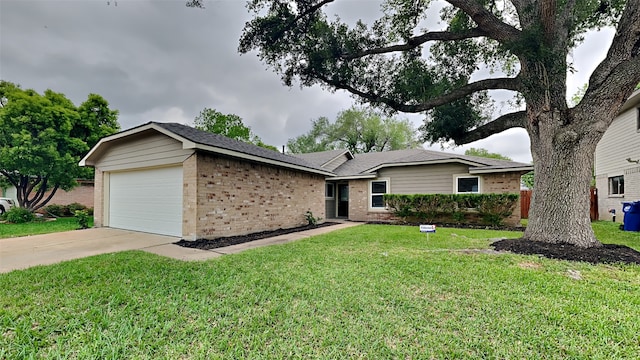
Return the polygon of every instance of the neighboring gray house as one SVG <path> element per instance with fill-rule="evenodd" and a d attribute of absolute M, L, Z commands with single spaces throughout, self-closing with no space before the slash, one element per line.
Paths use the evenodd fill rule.
<path fill-rule="evenodd" d="M 595 158 L 595 166 L 594 170 L 598 192 L 598 207 L 600 219 L 605 220 L 611 220 L 610 209 L 616 209 L 616 221 L 622 221 L 622 202 L 635 201 L 640 201 L 640 90 L 636 90 L 627 101 L 596 147 Z"/>
<path fill-rule="evenodd" d="M 336 175 L 326 178 L 325 191 L 326 214 L 328 218 L 336 217 L 359 221 L 383 221 L 393 219 L 392 215 L 385 206 L 383 199 L 384 193 L 405 194 L 426 194 L 439 193 L 444 194 L 467 193 L 520 193 L 520 176 L 533 169 L 533 165 L 515 162 L 417 149 L 359 154 L 353 154 L 347 150 L 335 150 L 317 153 L 294 155 L 332 172 Z M 517 206 L 513 214 L 506 222 L 515 225 L 520 223 L 520 206 Z"/>
<path fill-rule="evenodd" d="M 176 236 L 189 240 L 237 235 L 297 226 L 305 224 L 304 214 L 308 211 L 323 219 L 341 218 L 358 221 L 387 220 L 392 218 L 382 199 L 384 193 L 412 194 L 417 193 L 519 193 L 520 175 L 533 169 L 531 165 L 513 162 L 423 150 L 406 150 L 353 155 L 347 149 L 291 156 L 175 123 L 157 123 L 151 122 L 101 139 L 81 161 L 81 165 L 95 167 L 94 220 L 96 226 L 104 226 Z M 520 219 L 519 206 L 508 221 L 517 224 Z"/>

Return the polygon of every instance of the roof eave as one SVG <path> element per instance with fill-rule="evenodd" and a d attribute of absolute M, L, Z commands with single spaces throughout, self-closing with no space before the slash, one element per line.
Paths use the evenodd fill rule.
<path fill-rule="evenodd" d="M 194 149 L 220 154 L 255 162 L 282 167 L 328 176 L 335 176 L 335 173 L 324 170 L 310 168 L 299 165 L 292 164 L 280 161 L 265 158 L 236 151 L 208 145 L 200 144 L 195 144 Z"/>
<path fill-rule="evenodd" d="M 378 174 L 357 174 L 359 175 L 355 175 L 335 176 L 326 178 L 327 181 L 331 181 L 350 180 L 367 179 L 376 178 Z"/>
<path fill-rule="evenodd" d="M 370 169 L 363 171 L 368 173 L 370 172 L 374 172 L 382 168 L 389 167 L 411 166 L 426 165 L 438 164 L 453 163 L 460 163 L 472 166 L 480 166 L 485 165 L 478 163 L 456 158 L 450 158 L 448 159 L 443 159 L 423 161 L 412 162 L 392 163 L 384 163 Z"/>
<path fill-rule="evenodd" d="M 516 172 L 528 172 L 534 170 L 533 166 L 522 166 L 520 167 L 495 168 L 488 169 L 478 168 L 470 168 L 469 170 L 469 174 L 478 174 L 493 173 Z"/>

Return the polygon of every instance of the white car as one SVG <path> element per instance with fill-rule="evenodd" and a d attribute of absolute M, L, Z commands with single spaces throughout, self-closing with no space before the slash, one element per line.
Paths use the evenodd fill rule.
<path fill-rule="evenodd" d="M 15 206 L 14 201 L 10 198 L 0 198 L 0 215 L 4 214 L 4 213 L 10 209 Z"/>

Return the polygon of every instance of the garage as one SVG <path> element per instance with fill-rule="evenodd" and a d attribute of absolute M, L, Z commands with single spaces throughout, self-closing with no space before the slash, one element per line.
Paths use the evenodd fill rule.
<path fill-rule="evenodd" d="M 182 166 L 156 168 L 131 171 L 111 172 L 109 178 L 109 194 L 108 223 L 109 227 L 139 231 L 174 236 L 182 236 L 182 208 L 183 170 Z"/>

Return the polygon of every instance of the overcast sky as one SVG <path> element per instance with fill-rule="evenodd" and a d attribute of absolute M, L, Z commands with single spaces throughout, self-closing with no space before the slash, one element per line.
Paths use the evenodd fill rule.
<path fill-rule="evenodd" d="M 205 107 L 239 115 L 265 143 L 280 147 L 289 139 L 307 132 L 310 128 L 310 120 L 323 116 L 333 120 L 340 111 L 348 108 L 356 102 L 345 92 L 332 93 L 318 88 L 284 87 L 278 76 L 261 63 L 255 53 L 240 55 L 237 51 L 239 37 L 246 21 L 250 19 L 243 0 L 208 1 L 204 10 L 187 8 L 184 0 L 97 0 L 93 1 L 31 0 L 0 0 L 0 78 L 40 92 L 49 89 L 63 93 L 78 105 L 91 93 L 101 94 L 109 102 L 111 107 L 120 111 L 119 123 L 125 129 L 151 121 L 193 124 L 193 119 Z M 574 52 L 572 59 L 577 72 L 569 78 L 570 94 L 586 82 L 591 72 L 604 57 L 612 35 L 611 30 L 589 35 L 585 43 Z M 528 136 L 524 130 L 513 129 L 466 146 L 444 150 L 461 153 L 469 147 L 480 147 L 509 156 L 517 161 L 531 162 Z M 368 0 L 342 0 L 331 6 L 346 19 L 371 18 L 377 14 L 379 2 Z M 421 115 L 402 115 L 420 126 Z M 497 99 L 498 110 L 508 112 L 509 108 L 499 108 L 503 100 Z"/>

